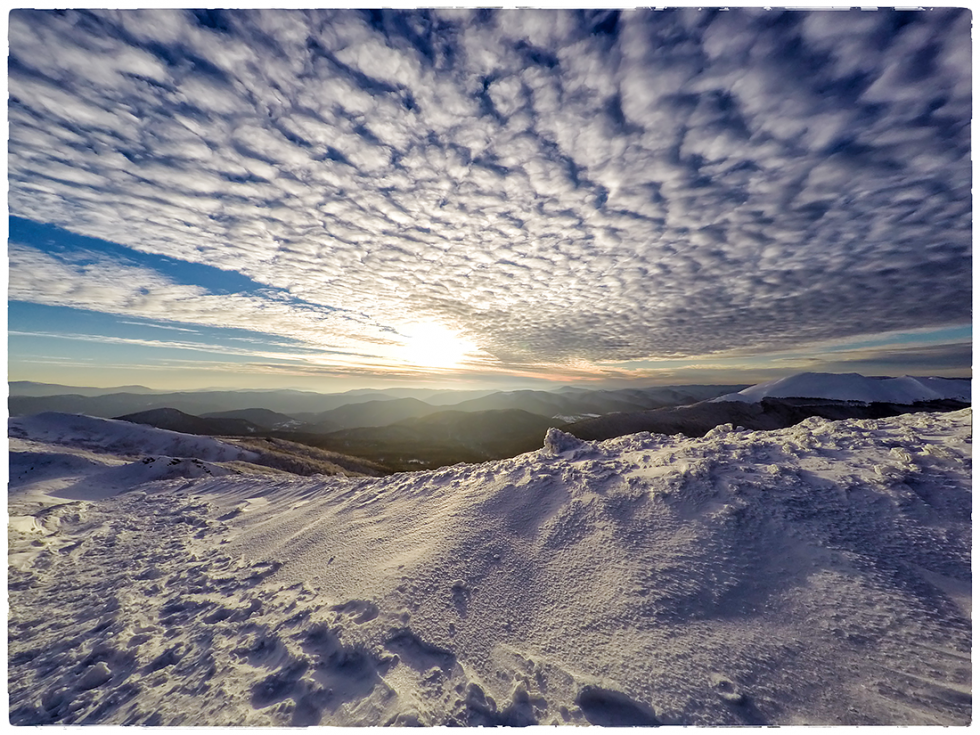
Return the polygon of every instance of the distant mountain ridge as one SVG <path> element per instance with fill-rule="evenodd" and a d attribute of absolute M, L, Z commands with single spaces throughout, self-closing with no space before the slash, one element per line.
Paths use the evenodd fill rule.
<path fill-rule="evenodd" d="M 603 440 L 640 432 L 697 437 L 724 423 L 756 431 L 789 427 L 813 415 L 833 420 L 853 418 L 882 418 L 919 410 L 955 410 L 969 405 L 970 381 L 938 378 L 868 378 L 855 374 L 803 373 L 751 387 L 698 385 L 604 391 L 565 387 L 551 393 L 540 391 L 501 391 L 446 406 L 433 405 L 412 396 L 397 398 L 373 390 L 318 396 L 326 401 L 347 400 L 352 402 L 322 412 L 291 415 L 262 408 L 236 409 L 197 415 L 169 406 L 118 415 L 117 419 L 192 435 L 247 437 L 269 442 L 297 443 L 342 455 L 352 455 L 377 464 L 380 470 L 405 471 L 509 457 L 538 448 L 549 428 L 556 427 L 583 440 Z M 320 456 L 315 461 L 290 459 L 290 468 L 332 461 Z M 91 399 L 80 396 L 67 396 L 74 401 L 118 399 L 115 395 Z M 869 400 L 880 397 L 898 398 L 900 402 Z M 316 394 L 304 396 L 307 407 Z M 250 392 L 245 400 L 255 400 L 258 394 Z M 167 399 L 188 394 L 164 394 Z"/>
<path fill-rule="evenodd" d="M 249 408 L 227 411 L 201 414 L 201 418 L 208 419 L 239 419 L 244 420 L 259 428 L 269 430 L 286 430 L 298 426 L 301 422 L 288 415 L 262 408 Z"/>
<path fill-rule="evenodd" d="M 217 436 L 250 447 L 267 446 L 260 442 L 273 443 L 301 444 L 341 455 L 358 457 L 395 471 L 415 470 L 465 462 L 477 462 L 508 457 L 539 448 L 548 429 L 563 424 L 562 420 L 542 416 L 518 409 L 478 411 L 441 410 L 411 399 L 402 399 L 407 410 L 418 404 L 427 409 L 423 415 L 409 417 L 384 425 L 362 426 L 331 432 L 313 431 L 324 424 L 305 425 L 296 430 L 268 430 L 240 418 L 208 418 L 193 416 L 174 409 L 157 409 L 118 417 L 113 421 L 125 421 L 183 434 Z M 242 437 L 248 440 L 245 444 L 229 437 Z M 387 402 L 379 402 L 378 410 Z"/>
<path fill-rule="evenodd" d="M 386 400 L 374 400 L 356 404 L 348 404 L 317 415 L 304 429 L 308 431 L 321 432 L 330 432 L 347 429 L 384 426 L 405 419 L 427 415 L 444 409 L 411 397 Z"/>
<path fill-rule="evenodd" d="M 107 418 L 163 408 L 173 408 L 195 416 L 256 409 L 275 412 L 306 423 L 323 423 L 319 431 L 330 431 L 392 422 L 379 420 L 379 402 L 401 401 L 390 406 L 392 414 L 403 411 L 403 407 L 413 404 L 416 408 L 397 416 L 395 420 L 423 414 L 428 410 L 418 404 L 428 405 L 434 411 L 447 409 L 477 411 L 516 408 L 545 416 L 594 414 L 645 409 L 696 402 L 748 387 L 742 385 L 688 385 L 608 390 L 591 389 L 548 391 L 531 390 L 486 392 L 422 389 L 359 390 L 345 393 L 323 394 L 290 390 L 272 391 L 191 391 L 164 393 L 115 393 L 96 395 L 69 394 L 29 396 L 12 394 L 7 402 L 11 417 L 51 411 L 81 414 Z M 358 404 L 372 404 L 361 409 L 349 408 Z M 343 408 L 338 414 L 323 416 L 328 412 Z"/>
<path fill-rule="evenodd" d="M 770 430 L 789 427 L 814 415 L 831 420 L 889 417 L 911 412 L 959 410 L 970 405 L 970 380 L 938 378 L 869 378 L 856 374 L 801 373 L 789 377 L 749 387 L 741 391 L 693 404 L 645 411 L 614 413 L 568 424 L 562 429 L 581 439 L 604 440 L 639 432 L 700 437 L 718 425 L 727 424 L 752 430 Z"/>
<path fill-rule="evenodd" d="M 9 396 L 50 396 L 73 395 L 93 397 L 118 393 L 143 394 L 151 394 L 160 392 L 140 385 L 135 385 L 106 388 L 82 387 L 75 387 L 57 384 L 29 381 L 8 381 Z"/>
<path fill-rule="evenodd" d="M 50 411 L 82 414 L 108 418 L 113 416 L 163 408 L 174 408 L 193 415 L 256 408 L 260 408 L 298 417 L 305 412 L 320 412 L 348 404 L 377 400 L 374 395 L 322 394 L 308 392 L 284 390 L 280 391 L 193 391 L 147 394 L 121 393 L 93 396 L 75 394 L 48 396 L 10 396 L 8 403 L 10 415 L 17 416 Z"/>
<path fill-rule="evenodd" d="M 517 409 L 499 409 L 479 412 L 448 410 L 402 420 L 385 426 L 355 428 L 321 435 L 308 439 L 316 446 L 377 461 L 395 470 L 403 471 L 430 468 L 462 462 L 479 462 L 510 457 L 539 448 L 548 429 L 564 422 Z"/>
<path fill-rule="evenodd" d="M 244 419 L 238 418 L 205 418 L 188 414 L 173 408 L 161 408 L 115 417 L 115 419 L 187 434 L 218 436 L 223 435 L 247 435 L 261 432 L 262 428 Z"/>

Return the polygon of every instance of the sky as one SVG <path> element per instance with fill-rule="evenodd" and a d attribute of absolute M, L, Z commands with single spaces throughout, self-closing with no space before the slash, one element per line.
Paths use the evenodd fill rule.
<path fill-rule="evenodd" d="M 969 377 L 972 363 L 971 16 L 969 10 L 733 10 L 190 11 L 186 10 L 12 11 L 9 16 L 8 378 L 75 385 L 340 389 L 413 384 L 431 387 L 751 383 L 806 370 Z"/>

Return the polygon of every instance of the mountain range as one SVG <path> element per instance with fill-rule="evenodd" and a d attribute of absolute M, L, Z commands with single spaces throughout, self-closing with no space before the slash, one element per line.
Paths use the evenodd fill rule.
<path fill-rule="evenodd" d="M 833 420 L 889 417 L 911 412 L 960 410 L 971 404 L 971 381 L 966 379 L 926 378 L 876 378 L 853 374 L 833 374 L 808 372 L 764 383 L 693 404 L 652 410 L 612 413 L 565 425 L 564 430 L 582 439 L 603 440 L 643 431 L 660 434 L 681 434 L 691 437 L 702 436 L 715 427 L 726 424 L 751 430 L 770 430 L 789 427 L 813 416 Z"/>
<path fill-rule="evenodd" d="M 11 417 L 50 411 L 82 414 L 109 418 L 169 407 L 196 416 L 227 418 L 244 418 L 260 425 L 269 418 L 255 420 L 259 414 L 230 416 L 228 412 L 261 409 L 285 415 L 283 422 L 293 420 L 312 425 L 323 424 L 317 431 L 329 431 L 366 426 L 377 426 L 439 410 L 483 411 L 514 408 L 549 417 L 560 415 L 570 418 L 618 411 L 647 409 L 700 401 L 747 387 L 743 385 L 687 385 L 639 389 L 599 390 L 576 389 L 551 392 L 532 390 L 506 391 L 464 391 L 398 388 L 382 390 L 366 389 L 330 394 L 289 390 L 269 391 L 198 391 L 142 393 L 124 392 L 93 395 L 96 389 L 72 388 L 69 393 L 51 394 L 46 389 L 37 395 L 25 395 L 25 384 L 12 387 L 8 405 Z"/>
<path fill-rule="evenodd" d="M 518 409 L 499 409 L 474 412 L 451 410 L 412 417 L 383 426 L 353 428 L 312 437 L 304 437 L 303 441 L 314 446 L 369 459 L 397 471 L 426 469 L 463 462 L 478 462 L 515 456 L 538 448 L 547 430 L 564 422 Z"/>
<path fill-rule="evenodd" d="M 934 378 L 871 378 L 855 374 L 802 373 L 755 386 L 703 385 L 597 390 L 566 386 L 554 391 L 434 391 L 430 389 L 357 390 L 341 394 L 306 394 L 295 391 L 207 391 L 191 393 L 11 396 L 11 415 L 33 408 L 94 415 L 134 403 L 155 405 L 138 411 L 112 414 L 115 418 L 188 434 L 271 438 L 362 458 L 390 471 L 405 471 L 509 457 L 534 449 L 547 429 L 558 426 L 571 435 L 587 440 L 603 440 L 638 432 L 699 437 L 723 423 L 751 430 L 769 430 L 791 426 L 813 416 L 829 419 L 877 418 L 924 410 L 955 410 L 970 405 L 970 380 Z M 323 411 L 282 412 L 257 405 L 296 405 L 299 400 L 305 409 L 331 406 Z M 212 411 L 196 409 L 235 404 L 250 406 Z"/>

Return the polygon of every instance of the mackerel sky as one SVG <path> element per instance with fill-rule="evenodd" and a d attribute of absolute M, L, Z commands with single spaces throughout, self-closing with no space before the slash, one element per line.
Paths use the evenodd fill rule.
<path fill-rule="evenodd" d="M 971 14 L 966 10 L 787 11 L 757 9 L 720 10 L 142 11 L 13 11 L 9 16 L 9 377 L 84 385 L 361 387 L 390 380 L 447 384 L 749 382 L 803 370 L 967 376 L 971 366 Z M 466 354 L 449 365 L 419 359 L 419 328 L 451 336 Z"/>

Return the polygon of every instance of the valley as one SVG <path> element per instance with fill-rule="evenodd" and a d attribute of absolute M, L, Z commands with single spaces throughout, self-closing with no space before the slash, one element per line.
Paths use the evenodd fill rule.
<path fill-rule="evenodd" d="M 153 408 L 112 418 L 200 436 L 263 438 L 359 458 L 386 472 L 412 471 L 512 457 L 537 448 L 547 428 L 556 427 L 582 439 L 604 440 L 642 431 L 698 437 L 723 423 L 755 430 L 783 429 L 813 416 L 836 420 L 850 418 L 882 418 L 920 410 L 957 410 L 970 405 L 970 381 L 947 379 L 871 379 L 856 375 L 827 377 L 805 372 L 791 381 L 768 386 L 694 385 L 612 390 L 561 389 L 557 391 L 496 391 L 474 397 L 472 391 L 378 390 L 304 396 L 304 407 L 334 406 L 323 411 L 294 411 L 291 415 L 268 407 L 289 408 L 295 392 L 205 392 L 193 395 L 199 416 L 163 403 L 188 406 L 190 394 L 137 395 L 133 394 L 16 396 L 10 398 L 11 416 L 33 407 L 51 407 L 62 411 L 88 404 L 93 416 L 105 415 L 126 402 L 149 403 Z M 237 407 L 219 411 L 202 411 L 217 404 Z"/>

